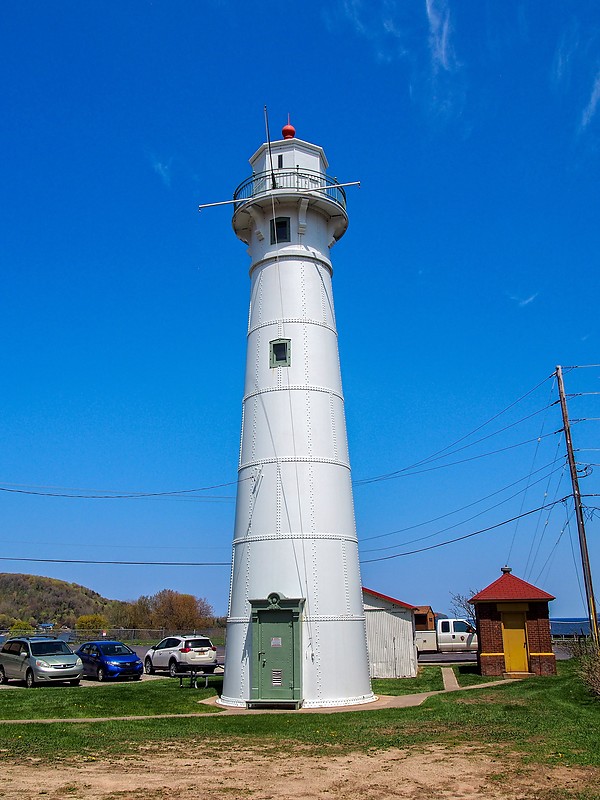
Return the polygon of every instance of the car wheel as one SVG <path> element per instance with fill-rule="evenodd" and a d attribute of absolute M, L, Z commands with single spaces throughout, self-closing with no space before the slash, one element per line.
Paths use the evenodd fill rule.
<path fill-rule="evenodd" d="M 146 658 L 145 661 L 145 673 L 149 675 L 153 674 L 154 672 L 154 668 L 152 662 L 150 658 Z"/>
<path fill-rule="evenodd" d="M 69 682 L 71 686 L 79 686 L 80 684 L 80 679 L 74 679 L 70 681 Z"/>
<path fill-rule="evenodd" d="M 177 673 L 178 673 L 180 668 L 176 660 L 171 660 L 169 664 L 169 673 L 170 677 L 177 677 Z"/>
<path fill-rule="evenodd" d="M 33 671 L 29 669 L 26 674 L 25 680 L 25 684 L 27 688 L 33 688 L 35 685 L 35 679 Z"/>
<path fill-rule="evenodd" d="M 8 682 L 4 669 L 1 665 L 0 667 L 0 684 L 7 684 Z"/>
<path fill-rule="evenodd" d="M 98 667 L 97 672 L 97 678 L 99 682 L 103 682 L 105 680 L 106 676 L 105 671 L 103 667 Z"/>

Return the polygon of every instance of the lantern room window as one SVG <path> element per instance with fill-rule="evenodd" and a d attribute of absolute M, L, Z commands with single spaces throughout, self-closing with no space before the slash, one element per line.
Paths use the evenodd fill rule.
<path fill-rule="evenodd" d="M 285 367 L 289 367 L 291 363 L 291 339 L 278 339 L 270 342 L 270 368 Z"/>
<path fill-rule="evenodd" d="M 284 242 L 291 242 L 290 217 L 276 217 L 275 219 L 270 221 L 270 240 L 271 244 L 278 244 Z"/>

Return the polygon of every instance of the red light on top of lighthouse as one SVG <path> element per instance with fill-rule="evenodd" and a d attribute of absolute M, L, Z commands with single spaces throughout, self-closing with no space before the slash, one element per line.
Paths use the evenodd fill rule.
<path fill-rule="evenodd" d="M 290 118 L 288 113 L 288 121 L 286 125 L 282 129 L 282 133 L 283 139 L 291 139 L 295 137 L 296 131 L 294 127 L 290 123 Z"/>

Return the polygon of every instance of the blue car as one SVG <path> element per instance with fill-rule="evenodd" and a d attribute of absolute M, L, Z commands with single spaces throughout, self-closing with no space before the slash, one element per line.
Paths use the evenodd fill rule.
<path fill-rule="evenodd" d="M 92 641 L 84 643 L 76 652 L 83 662 L 84 676 L 96 677 L 100 681 L 122 677 L 140 681 L 143 670 L 143 664 L 135 652 L 122 642 L 101 640 L 102 641 Z"/>

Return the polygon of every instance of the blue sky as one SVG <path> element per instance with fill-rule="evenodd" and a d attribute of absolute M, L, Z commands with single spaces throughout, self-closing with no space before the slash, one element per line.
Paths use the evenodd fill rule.
<path fill-rule="evenodd" d="M 386 1 L 264 2 L 41 2 L 4 2 L 0 25 L 2 113 L 0 252 L 3 279 L 0 321 L 2 376 L 0 443 L 0 549 L 0 571 L 33 572 L 84 584 L 109 597 L 128 599 L 169 587 L 208 598 L 218 614 L 226 611 L 229 574 L 227 567 L 141 567 L 29 563 L 18 558 L 228 562 L 232 536 L 249 288 L 247 254 L 231 230 L 229 207 L 197 212 L 198 203 L 226 200 L 250 172 L 247 160 L 264 140 L 263 106 L 267 103 L 274 137 L 290 115 L 299 137 L 323 145 L 336 178 L 362 184 L 348 191 L 350 229 L 333 251 L 335 297 L 364 584 L 383 593 L 449 611 L 449 593 L 485 587 L 508 559 L 516 574 L 555 594 L 554 616 L 583 615 L 575 521 L 564 503 L 453 544 L 411 555 L 397 555 L 474 532 L 567 496 L 569 489 L 552 372 L 556 366 L 600 363 L 598 319 L 600 116 L 600 9 L 596 2 L 404 2 Z M 600 367 L 565 374 L 570 406 L 578 462 L 590 465 L 581 493 L 598 494 Z M 591 517 L 587 525 L 592 566 L 600 583 L 599 523 Z M 172 497 L 120 499 L 112 495 L 178 491 L 219 486 Z M 406 468 L 459 441 L 446 457 L 406 474 Z M 404 470 L 388 480 L 362 481 Z"/>

